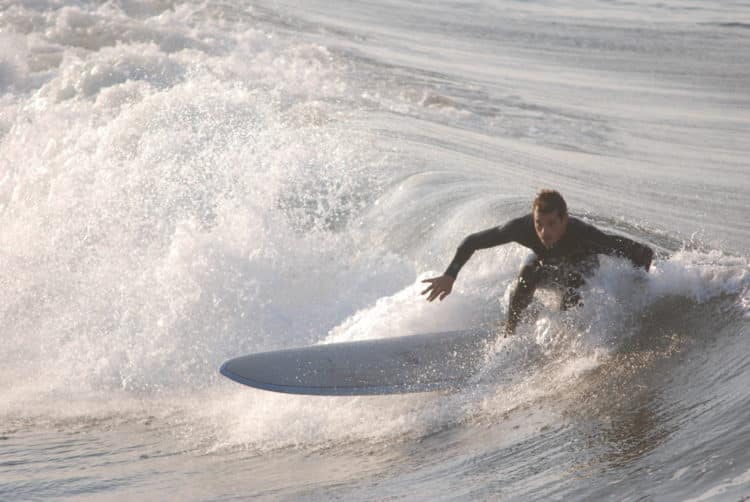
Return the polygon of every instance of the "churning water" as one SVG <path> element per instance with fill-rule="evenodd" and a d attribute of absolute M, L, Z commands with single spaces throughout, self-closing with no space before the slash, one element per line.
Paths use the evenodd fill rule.
<path fill-rule="evenodd" d="M 0 403 L 0 499 L 322 499 L 568 499 L 738 500 L 750 495 L 750 224 L 750 4 L 741 1 L 651 0 L 296 2 L 30 0 L 0 3 Z M 300 397 L 257 391 L 221 378 L 216 369 L 228 357 L 277 348 L 499 324 L 504 318 L 509 287 L 526 252 L 515 244 L 476 253 L 445 302 L 430 305 L 419 295 L 421 280 L 444 270 L 462 237 L 527 212 L 535 191 L 546 186 L 561 190 L 573 213 L 607 230 L 650 244 L 660 255 L 648 275 L 608 258 L 583 291 L 584 307 L 559 313 L 542 293 L 532 307 L 538 314 L 488 354 L 480 383 L 455 392 L 373 397 Z"/>

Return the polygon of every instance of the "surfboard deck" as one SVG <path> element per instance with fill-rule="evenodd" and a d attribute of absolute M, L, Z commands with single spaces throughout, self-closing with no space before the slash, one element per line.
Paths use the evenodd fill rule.
<path fill-rule="evenodd" d="M 495 330 L 470 330 L 429 333 L 382 339 L 327 344 L 252 354 L 228 360 L 220 367 L 221 374 L 239 383 L 260 389 L 284 393 L 331 396 L 392 394 L 431 391 L 458 387 L 467 382 L 476 371 L 484 356 L 487 342 L 496 338 Z"/>

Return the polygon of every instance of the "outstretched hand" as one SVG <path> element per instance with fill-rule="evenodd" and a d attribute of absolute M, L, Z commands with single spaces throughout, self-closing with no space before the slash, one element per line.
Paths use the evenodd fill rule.
<path fill-rule="evenodd" d="M 421 292 L 422 295 L 428 294 L 427 301 L 431 302 L 438 297 L 441 302 L 452 290 L 452 288 L 455 278 L 448 275 L 444 275 L 428 279 L 421 281 L 424 283 L 431 283 L 426 289 Z"/>
<path fill-rule="evenodd" d="M 637 250 L 635 258 L 636 264 L 643 268 L 648 272 L 654 257 L 654 253 L 652 249 L 646 246 L 642 246 L 641 248 Z"/>

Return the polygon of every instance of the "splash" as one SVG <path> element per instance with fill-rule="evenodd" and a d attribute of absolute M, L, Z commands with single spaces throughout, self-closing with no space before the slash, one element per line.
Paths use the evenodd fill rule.
<path fill-rule="evenodd" d="M 3 97 L 2 176 L 0 180 L 1 260 L 3 355 L 8 361 L 4 408 L 25 410 L 31 400 L 104 399 L 114 391 L 137 397 L 188 393 L 217 384 L 216 366 L 231 353 L 316 342 L 343 317 L 402 286 L 412 267 L 397 257 L 372 250 L 355 229 L 364 208 L 378 195 L 388 157 L 367 133 L 332 118 L 341 112 L 333 100 L 345 92 L 340 65 L 324 46 L 285 42 L 270 32 L 249 29 L 204 14 L 197 5 L 131 12 L 112 5 L 55 9 L 42 5 L 13 7 L 3 21 L 11 30 L 2 36 L 16 49 L 16 57 L 6 60 L 3 87 L 15 92 Z M 46 56 L 45 64 L 22 65 Z M 27 374 L 45 375 L 29 382 Z M 33 18 L 31 27 L 18 24 Z"/>

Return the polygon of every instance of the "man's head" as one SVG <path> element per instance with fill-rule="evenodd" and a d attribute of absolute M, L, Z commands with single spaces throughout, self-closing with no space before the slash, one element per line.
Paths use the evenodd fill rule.
<path fill-rule="evenodd" d="M 564 199 L 558 191 L 545 189 L 537 194 L 532 206 L 535 231 L 542 243 L 546 248 L 550 248 L 561 239 L 566 230 L 568 221 L 567 206 Z"/>

